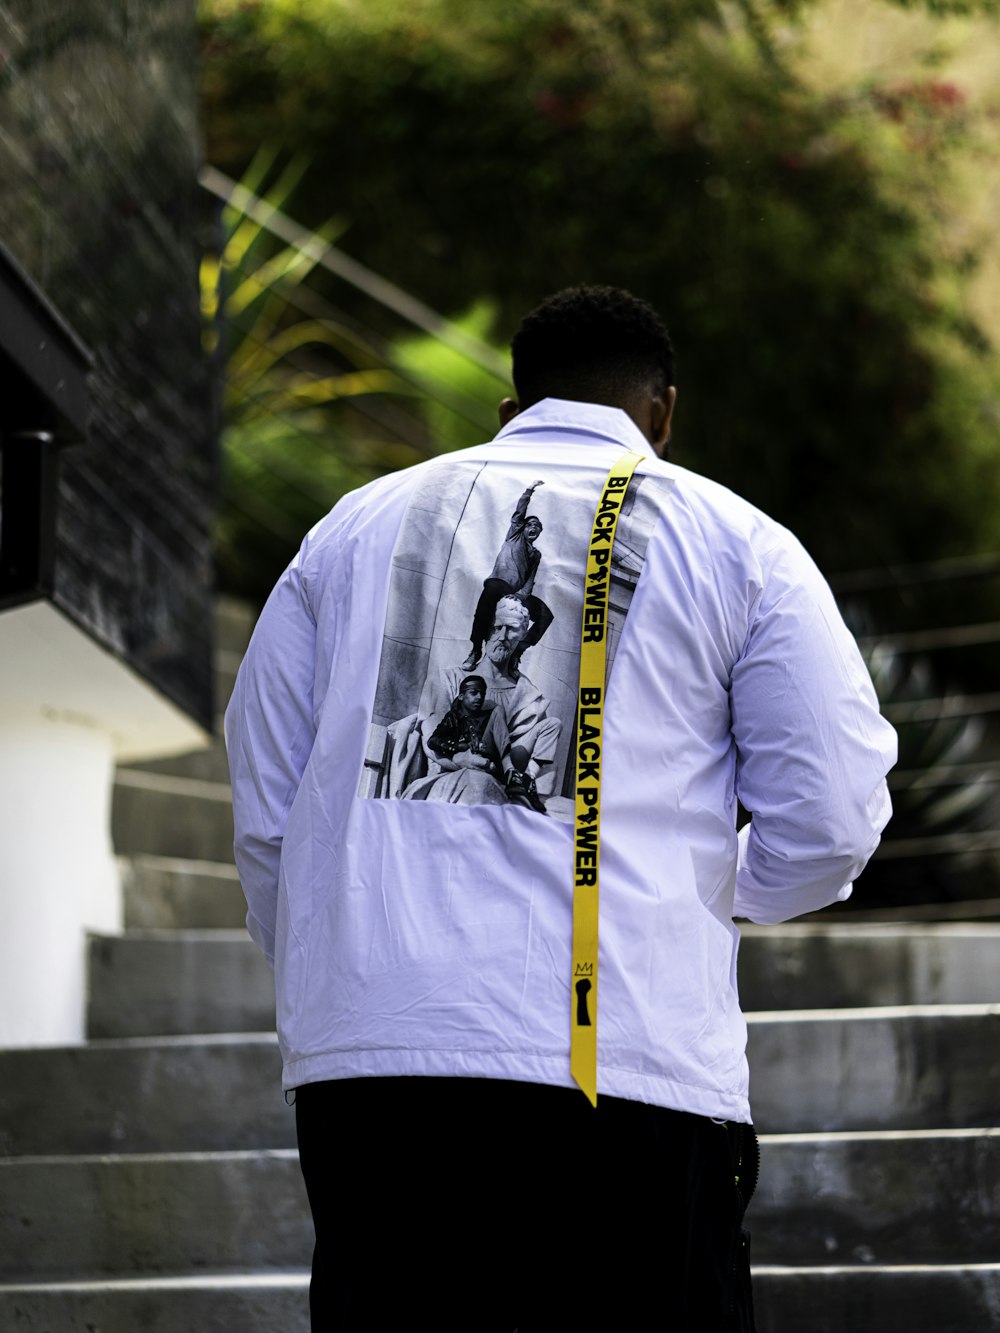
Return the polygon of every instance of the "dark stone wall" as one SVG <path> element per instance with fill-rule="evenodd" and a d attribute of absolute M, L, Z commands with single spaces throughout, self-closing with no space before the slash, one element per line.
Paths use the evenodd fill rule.
<path fill-rule="evenodd" d="M 201 209 L 196 181 L 200 145 L 197 125 L 195 0 L 0 0 L 0 237 L 96 356 L 88 440 L 62 454 L 53 600 L 201 722 L 211 722 L 211 523 L 216 480 L 215 430 L 208 367 L 200 346 L 198 275 Z"/>

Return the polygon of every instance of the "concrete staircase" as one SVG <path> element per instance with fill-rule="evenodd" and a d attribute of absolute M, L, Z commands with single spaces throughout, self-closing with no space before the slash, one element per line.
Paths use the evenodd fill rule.
<path fill-rule="evenodd" d="M 232 820 L 225 752 L 220 739 L 202 753 L 117 770 L 112 832 L 124 876 L 126 935 L 91 940 L 88 1044 L 79 1048 L 0 1051 L 0 1333 L 300 1333 L 308 1329 L 308 1268 L 312 1247 L 308 1209 L 295 1152 L 294 1114 L 282 1099 L 270 973 L 245 937 L 243 900 L 232 859 Z M 224 705 L 253 624 L 246 609 L 223 601 L 217 619 L 217 700 Z"/>
<path fill-rule="evenodd" d="M 243 903 L 231 861 L 231 820 L 224 758 L 219 744 L 203 754 L 118 771 L 113 830 L 126 873 L 127 934 L 91 942 L 90 1041 L 83 1048 L 0 1051 L 0 1330 L 102 1333 L 298 1333 L 307 1329 L 308 1210 L 296 1163 L 293 1114 L 281 1098 L 270 974 L 243 932 Z M 750 1018 L 754 1109 L 762 1140 L 762 1180 L 750 1211 L 759 1333 L 977 1332 L 1000 1324 L 1000 925 L 855 925 L 836 923 L 745 930 L 740 983 Z M 220 699 L 224 700 L 250 626 L 245 612 L 223 603 L 219 626 Z"/>
<path fill-rule="evenodd" d="M 761 1137 L 761 1182 L 750 1212 L 759 1333 L 872 1333 L 903 1328 L 915 1333 L 971 1333 L 1000 1328 L 1000 1019 L 1000 925 L 835 925 L 747 928 L 741 950 L 741 989 L 750 1014 L 751 1098 Z"/>

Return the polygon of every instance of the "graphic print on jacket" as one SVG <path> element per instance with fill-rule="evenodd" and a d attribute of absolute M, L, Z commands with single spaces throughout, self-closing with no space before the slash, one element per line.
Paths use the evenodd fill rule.
<path fill-rule="evenodd" d="M 594 515 L 607 473 L 590 468 L 487 461 L 436 466 L 412 496 L 396 542 L 370 739 L 359 791 L 361 797 L 477 804 L 517 804 L 566 822 L 573 822 L 572 767 L 567 762 L 574 731 L 586 556 Z M 607 657 L 609 672 L 669 479 L 635 473 L 620 513 L 611 562 Z"/>

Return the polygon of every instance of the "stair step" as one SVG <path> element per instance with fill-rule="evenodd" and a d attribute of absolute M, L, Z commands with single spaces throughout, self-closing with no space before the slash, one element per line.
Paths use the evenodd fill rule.
<path fill-rule="evenodd" d="M 243 931 L 133 933 L 119 937 L 93 936 L 90 943 L 88 1034 L 93 1038 L 204 1033 L 263 1032 L 275 1026 L 274 976 L 263 957 Z"/>
<path fill-rule="evenodd" d="M 295 1147 L 294 1114 L 280 1092 L 280 1059 L 274 1034 L 255 1034 L 96 1041 L 83 1046 L 0 1051 L 0 1156 L 26 1155 L 208 1151 Z"/>
<path fill-rule="evenodd" d="M 187 777 L 202 781 L 229 783 L 229 767 L 224 743 L 220 736 L 216 736 L 208 747 L 203 749 L 165 758 L 138 762 L 130 762 L 126 767 L 127 771 L 163 774 L 169 776 Z"/>
<path fill-rule="evenodd" d="M 285 1268 L 308 1262 L 312 1241 L 308 1207 L 295 1150 L 273 1151 L 10 1158 L 0 1161 L 0 1246 L 6 1274 L 18 1280 L 253 1268 Z M 762 1137 L 762 1178 L 748 1216 L 755 1261 L 790 1264 L 990 1261 L 1000 1249 L 1000 1130 Z"/>
<path fill-rule="evenodd" d="M 747 1214 L 755 1261 L 793 1264 L 850 1263 L 866 1264 L 970 1262 L 991 1261 L 1000 1253 L 1000 1129 L 781 1135 L 761 1136 L 761 1180 Z"/>
<path fill-rule="evenodd" d="M 160 925 L 171 925 L 170 916 L 201 916 L 201 925 L 237 927 L 232 933 L 187 930 L 161 935 L 134 932 L 120 937 L 99 937 L 91 946 L 90 1036 L 101 1037 L 266 1030 L 274 1026 L 273 975 L 242 928 L 246 908 L 232 866 L 203 894 L 204 874 L 182 892 L 179 871 L 157 871 L 156 866 L 183 867 L 190 863 L 143 858 L 142 880 L 148 889 L 128 887 L 128 924 Z M 778 931 L 775 941 L 762 934 L 749 937 L 740 950 L 740 984 L 744 1002 L 778 996 L 778 1011 L 797 1011 L 810 1006 L 791 1003 L 799 993 L 808 1002 L 820 990 L 828 992 L 829 1008 L 856 1006 L 867 979 L 877 975 L 879 998 L 894 1006 L 991 1002 L 997 991 L 995 958 L 1000 949 L 1000 930 L 891 926 L 886 931 L 840 927 L 826 938 L 813 927 L 805 938 L 817 940 L 817 950 L 809 956 L 812 968 L 802 975 L 794 963 L 799 932 Z M 879 972 L 880 946 L 885 942 L 895 954 Z M 215 890 L 221 882 L 228 892 L 224 900 Z"/>
<path fill-rule="evenodd" d="M 1000 1003 L 1000 970 L 996 962 L 1000 949 L 1000 924 L 900 925 L 809 924 L 772 927 L 743 927 L 739 958 L 739 983 L 742 1007 L 751 1010 L 817 1009 L 916 1004 Z"/>
<path fill-rule="evenodd" d="M 279 1091 L 279 1055 L 272 1034 L 212 1035 L 96 1041 L 81 1047 L 0 1051 L 0 1155 L 244 1149 L 294 1146 L 293 1121 Z M 953 1006 L 750 1016 L 753 1113 L 761 1132 L 786 1133 L 867 1129 L 960 1128 L 992 1123 L 1000 1100 L 1000 1006 Z"/>
<path fill-rule="evenodd" d="M 308 1272 L 301 1270 L 282 1273 L 249 1273 L 88 1282 L 29 1284 L 0 1287 L 0 1327 L 13 1333 L 125 1333 L 140 1329 L 145 1333 L 176 1333 L 180 1329 L 196 1329 L 200 1333 L 273 1333 L 308 1333 Z M 760 1333 L 866 1333 L 884 1328 L 932 1329 L 936 1333 L 965 1333 L 996 1328 L 1000 1319 L 1000 1264 L 931 1265 L 801 1268 L 754 1266 L 754 1295 Z"/>
<path fill-rule="evenodd" d="M 216 862 L 140 855 L 119 858 L 124 898 L 124 921 L 127 930 L 228 929 L 245 931 L 246 905 L 235 866 Z"/>
<path fill-rule="evenodd" d="M 146 854 L 227 863 L 231 863 L 233 854 L 233 829 L 231 792 L 228 784 L 144 772 L 138 769 L 118 768 L 115 777 L 112 806 L 112 839 L 118 855 Z"/>
<path fill-rule="evenodd" d="M 130 764 L 132 770 L 228 783 L 229 774 L 224 745 L 221 735 L 221 719 L 230 698 L 238 669 L 242 661 L 257 614 L 254 609 L 231 599 L 217 599 L 215 621 L 215 644 L 213 654 L 213 681 L 217 736 L 209 747 L 186 754 Z"/>
<path fill-rule="evenodd" d="M 751 1107 L 759 1129 L 771 1133 L 880 1129 L 961 1128 L 995 1122 L 1000 1097 L 1000 1005 L 955 1005 L 951 1006 L 905 1006 L 865 1009 L 754 1013 L 748 1015 Z"/>
<path fill-rule="evenodd" d="M 7 1333 L 134 1333 L 179 1333 L 180 1329 L 204 1333 L 309 1333 L 308 1272 L 301 1269 L 283 1273 L 246 1273 L 99 1281 L 23 1284 L 0 1287 L 0 1327 Z"/>
<path fill-rule="evenodd" d="M 285 1269 L 309 1264 L 313 1242 L 311 1220 L 296 1150 L 279 1151 L 23 1158 L 0 1160 L 0 1249 L 5 1277 L 20 1281 L 244 1269 Z"/>
<path fill-rule="evenodd" d="M 900 1329 L 944 1333 L 982 1333 L 1000 1327 L 1000 1263 L 928 1266 L 920 1264 L 816 1267 L 754 1266 L 754 1300 L 757 1326 L 761 1333 L 875 1333 Z"/>

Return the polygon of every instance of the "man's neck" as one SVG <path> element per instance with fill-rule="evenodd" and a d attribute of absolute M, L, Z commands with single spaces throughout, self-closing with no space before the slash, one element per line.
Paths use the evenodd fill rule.
<path fill-rule="evenodd" d="M 517 683 L 513 678 L 495 664 L 488 656 L 484 655 L 481 661 L 477 666 L 477 670 L 486 678 L 488 685 L 501 686 L 512 686 Z"/>

